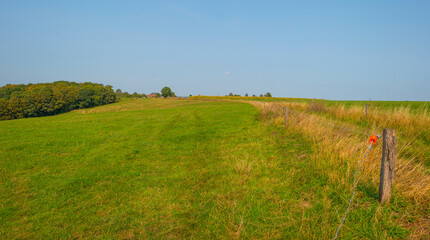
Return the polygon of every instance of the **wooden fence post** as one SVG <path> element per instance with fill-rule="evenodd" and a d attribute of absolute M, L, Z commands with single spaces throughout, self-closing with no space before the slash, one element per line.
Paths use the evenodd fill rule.
<path fill-rule="evenodd" d="M 392 190 L 392 186 L 394 182 L 395 176 L 395 162 L 397 151 L 397 141 L 393 129 L 383 129 L 383 148 L 381 164 L 380 180 L 379 193 L 379 202 L 382 204 L 388 201 L 389 202 L 391 198 Z"/>
<path fill-rule="evenodd" d="M 368 112 L 368 104 L 366 104 L 365 107 L 365 115 L 367 118 Z"/>
<path fill-rule="evenodd" d="M 287 123 L 288 111 L 287 106 L 285 106 L 284 121 L 285 129 L 287 127 Z"/>

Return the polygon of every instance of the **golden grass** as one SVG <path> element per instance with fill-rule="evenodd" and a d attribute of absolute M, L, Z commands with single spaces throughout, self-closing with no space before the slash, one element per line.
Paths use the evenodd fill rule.
<path fill-rule="evenodd" d="M 320 153 L 324 156 L 330 156 L 330 159 L 337 158 L 332 155 L 335 153 L 339 155 L 337 161 L 341 163 L 349 159 L 353 159 L 353 163 L 352 167 L 355 167 L 356 163 L 369 145 L 367 136 L 360 135 L 353 132 L 349 132 L 345 129 L 335 128 L 315 121 L 323 121 L 359 131 L 367 131 L 343 122 L 335 122 L 322 116 L 309 114 L 302 116 L 290 112 L 288 120 L 288 127 L 296 129 L 306 135 L 314 136 Z M 399 155 L 396 160 L 396 190 L 409 197 L 415 201 L 430 204 L 430 176 L 426 171 L 422 164 L 414 162 L 413 159 L 402 158 L 400 153 L 412 143 L 408 144 L 398 146 Z M 252 102 L 252 104 L 259 108 L 266 117 L 268 116 L 275 124 L 284 124 L 283 108 L 288 104 L 288 108 L 305 110 L 304 103 L 270 103 Z M 363 166 L 365 176 L 370 178 L 374 182 L 379 184 L 380 159 L 382 155 L 382 139 L 373 148 Z M 409 118 L 413 120 L 402 120 L 405 124 L 409 125 L 413 122 L 423 124 L 428 121 L 421 116 Z M 370 129 L 369 133 L 374 134 L 382 134 L 382 128 L 375 124 Z M 401 112 L 392 116 L 398 116 L 398 120 L 399 119 L 405 119 L 399 116 L 407 116 L 411 112 L 405 108 L 400 108 Z M 387 120 L 382 123 L 387 123 Z M 401 124 L 397 121 L 396 124 Z M 381 123 L 383 118 L 381 116 Z"/>
<path fill-rule="evenodd" d="M 430 116 L 428 115 L 427 108 L 423 107 L 413 111 L 410 106 L 403 106 L 391 108 L 373 107 L 369 108 L 367 117 L 364 114 L 366 107 L 354 105 L 348 108 L 343 105 L 326 108 L 324 110 L 339 119 L 352 120 L 365 120 L 369 122 L 373 122 L 378 125 L 385 126 L 391 128 L 401 128 L 404 134 L 408 134 L 409 136 L 418 134 L 424 131 L 428 131 L 430 128 Z"/>
<path fill-rule="evenodd" d="M 373 134 L 382 134 L 383 126 L 400 126 L 404 136 L 408 136 L 418 129 L 423 128 L 429 128 L 430 125 L 426 110 L 415 114 L 407 107 L 403 107 L 392 110 L 381 110 L 372 112 L 369 117 L 373 119 L 372 127 L 365 129 L 358 129 L 357 125 L 343 121 L 337 121 L 320 114 L 309 113 L 310 105 L 305 103 L 259 102 L 250 102 L 261 111 L 263 120 L 279 125 L 284 125 L 284 106 L 304 114 L 302 116 L 291 112 L 288 114 L 287 127 L 292 130 L 313 138 L 315 150 L 312 157 L 316 164 L 316 168 L 327 174 L 331 183 L 343 185 L 347 188 L 351 188 L 350 180 L 358 164 L 369 145 L 367 136 L 323 124 L 317 121 L 323 121 L 360 131 L 364 131 Z M 415 156 L 408 158 L 402 155 L 402 152 L 413 144 L 412 140 L 403 144 L 398 144 L 398 153 L 396 164 L 395 194 L 399 194 L 428 212 L 430 201 L 430 175 L 425 167 L 420 163 L 414 160 Z M 380 178 L 380 168 L 382 152 L 382 139 L 380 139 L 370 152 L 360 168 L 359 179 L 373 185 L 374 189 L 378 189 Z M 363 117 L 364 108 L 352 107 L 347 109 L 343 106 L 323 110 L 329 111 L 339 119 L 358 119 Z M 430 233 L 430 225 L 416 227 L 407 222 L 401 223 L 412 230 L 412 236 L 416 237 L 425 236 Z M 338 167 L 347 164 L 348 173 L 339 172 Z M 429 223 L 428 218 L 423 215 L 417 222 Z M 307 206 L 305 201 L 302 206 Z"/>

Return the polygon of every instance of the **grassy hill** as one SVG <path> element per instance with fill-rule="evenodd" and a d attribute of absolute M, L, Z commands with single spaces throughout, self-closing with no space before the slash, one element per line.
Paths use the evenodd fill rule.
<path fill-rule="evenodd" d="M 148 238 L 155 239 L 236 239 L 325 239 L 333 237 L 352 191 L 352 174 L 359 159 L 354 157 L 362 155 L 365 149 L 359 147 L 354 156 L 346 162 L 332 163 L 329 157 L 320 154 L 320 146 L 313 136 L 301 132 L 294 128 L 286 129 L 259 107 L 248 103 L 198 100 L 129 99 L 122 102 L 90 109 L 78 110 L 57 116 L 4 121 L 0 122 L 0 238 L 43 239 L 73 238 L 132 239 Z M 350 213 L 341 232 L 342 239 L 392 239 L 429 236 L 426 219 L 429 210 L 399 194 L 395 194 L 392 203 L 387 206 L 379 206 L 372 181 L 364 176 Z M 369 161 L 379 161 L 377 154 L 369 157 Z M 337 159 L 338 152 L 332 152 L 332 158 Z"/>

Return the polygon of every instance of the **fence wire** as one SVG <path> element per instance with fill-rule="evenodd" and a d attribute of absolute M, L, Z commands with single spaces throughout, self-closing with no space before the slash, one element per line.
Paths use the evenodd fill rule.
<path fill-rule="evenodd" d="M 363 162 L 367 155 L 370 151 L 374 142 L 372 140 L 368 148 L 360 162 L 358 164 L 356 171 L 354 175 L 353 186 L 353 192 L 351 197 L 349 201 L 349 204 L 340 224 L 337 230 L 335 235 L 334 240 L 338 237 L 339 232 L 346 219 L 346 217 L 350 209 L 352 202 L 353 199 L 355 195 L 357 182 L 357 175 L 359 171 L 359 168 L 362 162 Z M 372 135 L 363 132 L 354 130 L 355 129 L 348 128 L 330 123 L 312 118 L 309 119 L 316 122 L 317 122 L 334 127 L 350 131 L 367 136 L 371 136 Z M 288 112 L 291 112 L 301 116 L 308 117 L 305 114 L 299 113 L 288 108 Z M 382 136 L 378 135 L 376 136 L 379 138 Z"/>
<path fill-rule="evenodd" d="M 336 234 L 334 238 L 335 240 L 338 236 L 338 234 L 343 224 L 350 209 L 351 204 L 354 196 L 355 194 L 357 181 L 356 178 L 359 171 L 359 168 L 361 164 L 364 160 L 371 149 L 373 144 L 373 140 L 370 144 L 370 145 L 363 157 L 359 163 L 357 167 L 357 169 L 354 175 L 354 178 L 353 191 L 352 195 L 349 201 L 349 204 L 346 211 L 338 228 L 336 232 Z"/>

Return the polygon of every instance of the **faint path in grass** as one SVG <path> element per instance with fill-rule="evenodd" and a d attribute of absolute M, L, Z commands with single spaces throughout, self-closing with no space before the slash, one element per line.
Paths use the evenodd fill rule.
<path fill-rule="evenodd" d="M 163 99 L 141 98 L 137 99 L 123 98 L 118 103 L 95 107 L 94 108 L 74 110 L 73 112 L 82 114 L 86 114 L 107 112 L 111 112 L 134 111 L 143 110 L 158 109 L 173 108 L 175 107 L 198 103 L 203 101 L 191 101 L 187 99 L 181 99 L 177 98 L 169 99 Z"/>

